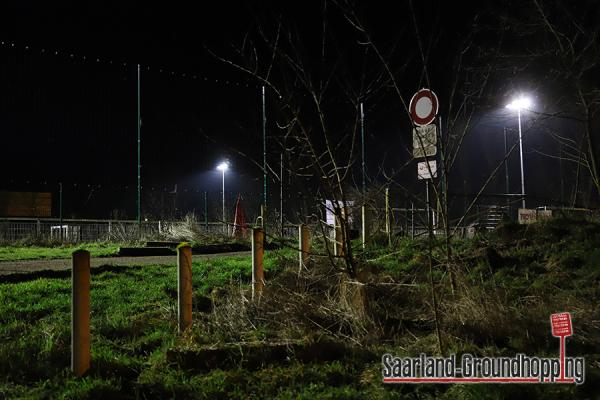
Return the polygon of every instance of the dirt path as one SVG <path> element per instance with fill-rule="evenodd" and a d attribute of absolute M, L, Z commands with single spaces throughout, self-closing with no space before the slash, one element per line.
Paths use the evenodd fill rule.
<path fill-rule="evenodd" d="M 32 273 L 42 271 L 59 271 L 70 270 L 71 266 L 71 259 L 42 259 L 40 260 L 32 260 L 4 261 L 0 262 L 0 275 Z M 91 268 L 103 266 L 132 266 L 155 265 L 175 265 L 177 261 L 176 256 L 152 256 L 130 257 L 99 257 L 91 259 Z M 250 256 L 250 252 L 236 252 L 212 254 L 193 255 L 193 260 L 199 260 L 219 257 L 242 256 Z"/>

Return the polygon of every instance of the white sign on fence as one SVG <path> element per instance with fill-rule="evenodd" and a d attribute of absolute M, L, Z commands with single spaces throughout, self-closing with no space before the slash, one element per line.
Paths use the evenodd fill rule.
<path fill-rule="evenodd" d="M 537 211 L 534 209 L 527 209 L 519 208 L 518 211 L 518 223 L 521 224 L 529 224 L 537 221 Z"/>
<path fill-rule="evenodd" d="M 554 216 L 552 210 L 547 210 L 525 209 L 519 208 L 518 213 L 518 220 L 519 224 L 527 224 L 532 223 L 538 221 L 550 219 Z"/>
<path fill-rule="evenodd" d="M 437 177 L 437 164 L 435 160 L 432 160 L 427 162 L 419 162 L 417 165 L 417 169 L 418 179 L 422 180 L 425 179 L 432 179 Z"/>
<path fill-rule="evenodd" d="M 553 213 L 552 210 L 551 210 L 545 209 L 547 210 L 538 210 L 537 214 L 538 220 L 541 220 L 550 219 L 553 217 Z"/>
<path fill-rule="evenodd" d="M 335 225 L 334 202 L 330 200 L 326 200 L 325 203 L 326 217 L 326 221 L 328 225 L 333 226 Z M 352 209 L 354 205 L 354 201 L 346 201 L 346 212 L 348 212 L 347 219 L 349 224 L 351 224 L 353 219 L 352 213 Z M 343 204 L 340 200 L 337 204 L 340 209 L 343 209 Z"/>

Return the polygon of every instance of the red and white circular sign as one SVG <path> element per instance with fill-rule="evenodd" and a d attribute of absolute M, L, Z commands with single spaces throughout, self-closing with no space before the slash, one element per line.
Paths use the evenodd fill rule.
<path fill-rule="evenodd" d="M 413 96 L 410 102 L 409 109 L 413 122 L 419 126 L 429 125 L 434 119 L 438 111 L 438 99 L 434 92 L 428 89 L 421 89 Z"/>

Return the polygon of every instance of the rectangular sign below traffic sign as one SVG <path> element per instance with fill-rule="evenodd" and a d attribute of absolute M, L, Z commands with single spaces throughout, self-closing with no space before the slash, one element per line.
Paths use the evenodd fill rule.
<path fill-rule="evenodd" d="M 437 134 L 436 125 L 429 125 L 421 126 L 413 128 L 413 148 L 419 147 L 423 147 L 434 146 L 437 144 Z"/>
<path fill-rule="evenodd" d="M 420 126 L 413 129 L 413 156 L 416 158 L 421 158 L 436 155 L 437 151 L 437 133 L 435 125 L 427 125 L 423 126 Z"/>
<path fill-rule="evenodd" d="M 413 157 L 416 158 L 422 158 L 435 156 L 437 153 L 437 147 L 435 146 L 430 146 L 423 148 L 419 147 L 417 148 L 413 148 Z"/>
<path fill-rule="evenodd" d="M 571 336 L 573 334 L 571 318 L 570 313 L 566 312 L 561 313 L 553 314 L 551 316 L 552 335 L 555 337 Z"/>
<path fill-rule="evenodd" d="M 437 164 L 435 160 L 432 160 L 427 162 L 419 162 L 417 165 L 417 171 L 419 180 L 437 178 Z"/>

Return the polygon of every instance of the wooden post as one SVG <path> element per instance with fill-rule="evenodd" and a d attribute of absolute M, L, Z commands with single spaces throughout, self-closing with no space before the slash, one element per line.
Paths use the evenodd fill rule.
<path fill-rule="evenodd" d="M 414 239 L 415 234 L 414 215 L 414 202 L 411 202 L 411 238 Z"/>
<path fill-rule="evenodd" d="M 192 322 L 192 253 L 190 245 L 186 245 L 178 248 L 177 253 L 178 279 L 178 317 L 179 331 L 182 332 L 191 326 Z"/>
<path fill-rule="evenodd" d="M 391 246 L 391 226 L 390 215 L 389 194 L 389 187 L 386 187 L 385 192 L 385 230 L 388 237 L 388 246 L 392 247 Z"/>
<path fill-rule="evenodd" d="M 335 216 L 334 237 L 334 255 L 337 257 L 343 257 L 345 253 L 344 250 L 344 244 L 345 246 L 343 235 L 341 221 L 340 217 Z"/>
<path fill-rule="evenodd" d="M 252 228 L 252 242 L 251 240 L 252 247 L 252 299 L 259 298 L 262 294 L 264 286 L 264 271 L 263 266 L 264 244 L 264 230 L 261 228 Z"/>
<path fill-rule="evenodd" d="M 299 226 L 299 267 L 298 274 L 300 274 L 303 268 L 307 268 L 309 263 L 310 255 L 309 256 L 310 248 L 310 233 L 308 227 L 304 223 Z"/>
<path fill-rule="evenodd" d="M 363 250 L 366 249 L 366 245 L 369 239 L 369 225 L 368 210 L 366 205 L 361 206 L 362 220 L 362 246 Z"/>
<path fill-rule="evenodd" d="M 72 253 L 72 305 L 71 309 L 72 313 L 71 358 L 71 370 L 78 378 L 83 375 L 90 369 L 90 252 L 83 250 L 78 250 Z"/>

